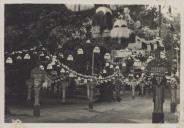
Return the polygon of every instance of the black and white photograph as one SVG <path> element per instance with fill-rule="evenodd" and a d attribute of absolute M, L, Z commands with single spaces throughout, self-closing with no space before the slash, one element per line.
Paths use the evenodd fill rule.
<path fill-rule="evenodd" d="M 153 123 L 178 123 L 180 119 L 180 60 L 181 56 L 180 52 L 181 36 L 181 13 L 174 5 L 124 4 L 46 4 L 35 4 L 25 3 L 23 4 L 4 4 L 4 101 L 4 123 L 12 123 L 16 119 L 25 123 L 122 123 L 134 123 L 132 124 Z"/>

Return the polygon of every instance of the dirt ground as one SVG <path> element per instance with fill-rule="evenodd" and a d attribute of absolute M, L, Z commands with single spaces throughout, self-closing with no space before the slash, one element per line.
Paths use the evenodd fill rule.
<path fill-rule="evenodd" d="M 66 104 L 62 104 L 60 99 L 48 99 L 43 103 L 41 105 L 41 116 L 39 117 L 33 117 L 33 113 L 31 105 L 15 105 L 9 106 L 9 107 L 11 111 L 12 115 L 6 115 L 5 118 L 5 122 L 11 122 L 12 119 L 19 119 L 26 123 L 151 123 L 152 121 L 153 103 L 152 96 L 150 95 L 146 95 L 142 97 L 140 96 L 136 96 L 134 100 L 132 98 L 130 94 L 124 94 L 123 93 L 121 102 L 113 101 L 115 102 L 98 102 L 94 104 L 94 108 L 93 111 L 89 111 L 88 108 L 88 101 L 86 100 L 72 99 L 67 100 Z M 164 105 L 165 123 L 176 123 L 178 118 L 177 117 L 176 113 L 171 113 L 170 110 L 170 99 L 166 98 Z"/>

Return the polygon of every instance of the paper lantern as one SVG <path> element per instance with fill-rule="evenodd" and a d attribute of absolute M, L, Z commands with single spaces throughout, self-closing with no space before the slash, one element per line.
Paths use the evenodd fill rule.
<path fill-rule="evenodd" d="M 87 84 L 87 79 L 84 79 L 84 83 Z"/>
<path fill-rule="evenodd" d="M 107 67 L 111 64 L 107 63 L 106 62 L 105 67 Z"/>
<path fill-rule="evenodd" d="M 94 4 L 86 4 L 88 5 L 84 4 L 65 4 L 66 8 L 74 12 L 78 12 L 88 10 L 94 8 Z"/>
<path fill-rule="evenodd" d="M 103 72 L 105 74 L 108 72 L 104 69 Z"/>
<path fill-rule="evenodd" d="M 70 54 L 69 56 L 68 54 L 67 61 L 73 61 L 73 59 L 74 59 L 72 55 Z"/>
<path fill-rule="evenodd" d="M 113 29 L 111 31 L 111 37 L 114 38 L 129 38 L 130 34 L 130 31 L 127 26 L 127 22 L 124 20 L 119 20 L 115 21 L 115 22 L 113 26 Z"/>
<path fill-rule="evenodd" d="M 100 53 L 100 49 L 97 45 L 93 50 L 93 53 Z"/>
<path fill-rule="evenodd" d="M 22 60 L 22 57 L 21 56 L 17 56 L 17 60 Z"/>
<path fill-rule="evenodd" d="M 13 59 L 10 57 L 9 56 L 6 60 L 7 65 L 8 64 L 12 64 L 13 63 Z"/>
<path fill-rule="evenodd" d="M 84 54 L 83 50 L 84 49 L 80 48 L 77 50 L 77 54 L 81 55 Z"/>
<path fill-rule="evenodd" d="M 126 7 L 124 9 L 124 14 L 129 14 L 130 13 L 130 9 Z"/>
<path fill-rule="evenodd" d="M 42 65 L 40 65 L 40 69 L 43 70 L 44 70 L 44 66 Z"/>
<path fill-rule="evenodd" d="M 115 68 L 115 69 L 119 69 L 119 68 L 118 64 Z"/>
<path fill-rule="evenodd" d="M 110 68 L 113 68 L 113 65 L 110 65 Z"/>
<path fill-rule="evenodd" d="M 74 77 L 74 75 L 75 74 L 71 73 L 70 72 L 69 77 L 73 78 L 71 77 Z"/>
<path fill-rule="evenodd" d="M 102 79 L 102 76 L 100 74 L 99 79 Z"/>
<path fill-rule="evenodd" d="M 22 54 L 22 51 L 18 51 L 19 54 Z"/>
<path fill-rule="evenodd" d="M 30 58 L 31 58 L 29 54 L 25 54 L 24 59 L 26 60 L 30 60 Z"/>
<path fill-rule="evenodd" d="M 38 53 L 36 52 L 35 50 L 33 53 L 34 55 Z"/>
<path fill-rule="evenodd" d="M 126 67 L 126 63 L 125 62 L 121 65 L 124 67 Z"/>
<path fill-rule="evenodd" d="M 141 66 L 141 70 L 145 70 L 145 66 Z"/>
<path fill-rule="evenodd" d="M 46 59 L 50 59 L 50 57 L 48 56 L 45 57 Z"/>
<path fill-rule="evenodd" d="M 86 43 L 89 44 L 92 42 L 89 40 L 87 40 Z"/>
<path fill-rule="evenodd" d="M 40 55 L 40 57 L 43 57 L 44 55 L 43 51 Z"/>
<path fill-rule="evenodd" d="M 105 53 L 104 58 L 104 59 L 109 60 L 111 57 L 110 53 Z"/>
<path fill-rule="evenodd" d="M 79 81 L 81 81 L 81 78 L 79 77 L 76 79 Z"/>
<path fill-rule="evenodd" d="M 48 64 L 47 67 L 47 69 L 53 69 L 52 64 Z"/>

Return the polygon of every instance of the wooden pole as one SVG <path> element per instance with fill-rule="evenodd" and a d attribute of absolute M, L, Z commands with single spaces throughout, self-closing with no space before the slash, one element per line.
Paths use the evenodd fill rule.
<path fill-rule="evenodd" d="M 134 101 L 135 97 L 135 85 L 132 85 L 132 98 Z"/>
<path fill-rule="evenodd" d="M 93 85 L 90 85 L 89 89 L 90 88 L 89 103 L 89 111 L 93 109 Z"/>
<path fill-rule="evenodd" d="M 91 98 L 90 97 L 90 88 L 88 84 L 87 85 L 87 99 Z"/>
<path fill-rule="evenodd" d="M 40 94 L 40 88 L 39 87 L 34 85 L 34 102 L 33 115 L 39 117 L 40 115 L 40 98 L 39 100 Z"/>
<path fill-rule="evenodd" d="M 66 85 L 63 84 L 62 87 L 62 103 L 66 103 Z"/>

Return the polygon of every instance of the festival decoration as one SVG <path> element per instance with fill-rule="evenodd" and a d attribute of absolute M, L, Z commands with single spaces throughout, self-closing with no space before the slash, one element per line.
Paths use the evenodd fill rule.
<path fill-rule="evenodd" d="M 24 59 L 26 60 L 30 60 L 31 58 L 29 54 L 25 54 Z"/>
<path fill-rule="evenodd" d="M 86 5 L 76 4 L 65 4 L 65 5 L 67 8 L 68 9 L 74 12 L 85 11 L 85 10 L 89 10 L 95 7 L 94 6 L 93 4 L 89 5 L 91 4 Z"/>
<path fill-rule="evenodd" d="M 21 56 L 17 56 L 16 60 L 17 59 L 18 60 L 22 60 L 22 57 Z"/>
<path fill-rule="evenodd" d="M 8 64 L 12 64 L 13 63 L 13 59 L 10 57 L 9 56 L 6 60 L 7 65 Z"/>
<path fill-rule="evenodd" d="M 113 29 L 111 31 L 111 38 L 129 38 L 130 34 L 130 30 L 128 29 L 127 22 L 124 20 L 116 20 L 113 25 Z"/>
<path fill-rule="evenodd" d="M 73 61 L 73 56 L 72 55 L 68 55 L 67 60 L 68 61 Z"/>
<path fill-rule="evenodd" d="M 109 29 L 109 31 L 112 27 L 112 12 L 109 8 L 105 7 L 100 7 L 96 9 L 96 12 L 93 17 L 93 26 L 99 26 L 100 28 L 100 32 L 101 32 L 106 29 Z"/>
<path fill-rule="evenodd" d="M 84 49 L 80 48 L 77 50 L 77 54 L 80 55 L 84 54 L 83 50 Z"/>

